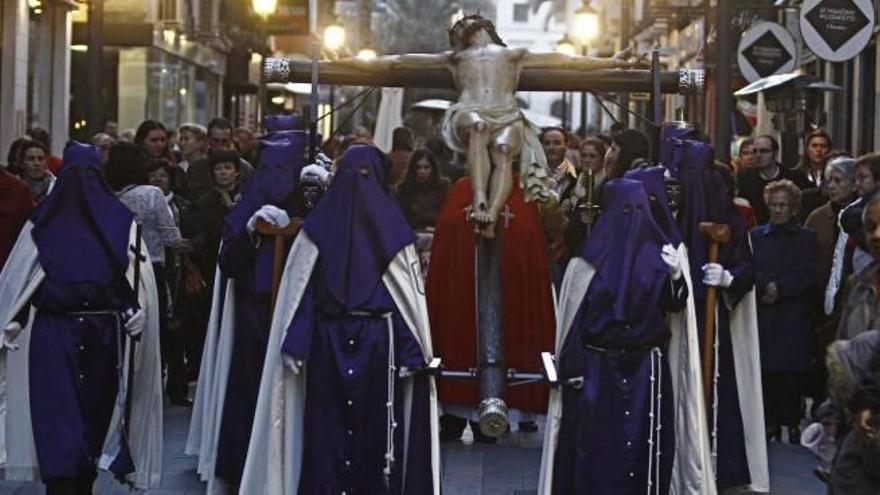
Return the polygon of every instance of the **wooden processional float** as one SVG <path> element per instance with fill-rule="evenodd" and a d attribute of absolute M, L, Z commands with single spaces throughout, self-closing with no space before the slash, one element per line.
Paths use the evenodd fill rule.
<path fill-rule="evenodd" d="M 477 322 L 478 367 L 465 370 L 444 369 L 438 356 L 429 364 L 429 372 L 440 377 L 479 380 L 480 402 L 478 409 L 480 428 L 485 435 L 500 437 L 508 428 L 507 407 L 503 399 L 505 387 L 546 380 L 552 388 L 560 385 L 554 356 L 549 351 L 539 354 L 543 373 L 524 373 L 505 366 L 503 336 L 501 265 L 501 235 L 491 239 L 480 236 L 477 244 L 475 281 L 478 311 Z M 659 51 L 652 52 L 651 67 L 642 69 L 598 69 L 588 70 L 523 68 L 519 80 L 518 91 L 561 91 L 588 92 L 622 108 L 648 124 L 654 132 L 654 142 L 658 145 L 662 123 L 662 94 L 698 94 L 703 92 L 705 71 L 696 69 L 660 70 Z M 398 87 L 455 89 L 453 77 L 445 67 L 423 69 L 401 68 L 390 71 L 377 71 L 332 61 L 317 61 L 318 50 L 314 47 L 312 59 L 267 58 L 264 67 L 264 81 L 268 83 L 312 83 L 312 108 L 317 108 L 317 88 L 319 84 L 373 87 Z M 606 95 L 610 93 L 633 92 L 651 93 L 653 120 L 632 112 Z M 311 132 L 315 134 L 317 118 L 313 114 Z M 599 205 L 587 204 L 587 208 L 593 212 Z M 312 157 L 318 144 L 312 139 Z M 658 155 L 655 144 L 655 162 Z"/>

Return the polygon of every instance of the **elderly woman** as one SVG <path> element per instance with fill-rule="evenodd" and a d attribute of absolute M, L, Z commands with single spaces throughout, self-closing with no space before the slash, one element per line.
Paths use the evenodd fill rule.
<path fill-rule="evenodd" d="M 853 248 L 847 245 L 847 234 L 841 232 L 839 221 L 840 212 L 858 198 L 855 177 L 856 173 L 855 160 L 847 156 L 841 156 L 829 160 L 825 168 L 824 186 L 830 200 L 815 210 L 806 218 L 805 226 L 816 231 L 818 260 L 816 282 L 817 291 L 813 307 L 814 323 L 815 352 L 812 377 L 810 381 L 810 395 L 817 405 L 825 398 L 825 351 L 829 343 L 835 339 L 837 320 L 837 311 L 843 291 L 838 288 L 852 272 L 851 256 Z"/>
<path fill-rule="evenodd" d="M 759 299 L 758 318 L 765 412 L 768 436 L 779 438 L 780 426 L 787 426 L 791 444 L 799 441 L 798 427 L 801 417 L 802 384 L 811 361 L 811 297 L 815 287 L 817 261 L 815 232 L 800 225 L 796 216 L 801 204 L 801 193 L 799 188 L 788 179 L 769 183 L 765 188 L 764 197 L 770 216 L 769 222 L 751 230 L 755 276 L 756 295 Z"/>
<path fill-rule="evenodd" d="M 807 217 L 805 225 L 815 231 L 817 237 L 819 262 L 817 276 L 818 287 L 820 294 L 824 294 L 831 272 L 835 246 L 840 235 L 840 230 L 838 219 L 840 212 L 857 198 L 857 191 L 855 179 L 855 160 L 850 157 L 841 157 L 831 160 L 826 166 L 824 183 L 829 196 L 829 201 L 815 210 Z"/>

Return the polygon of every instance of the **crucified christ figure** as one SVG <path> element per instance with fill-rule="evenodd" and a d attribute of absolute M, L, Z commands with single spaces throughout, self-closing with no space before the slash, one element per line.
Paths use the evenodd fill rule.
<path fill-rule="evenodd" d="M 376 71 L 392 71 L 403 68 L 427 68 L 446 67 L 452 74 L 460 99 L 446 111 L 443 127 L 444 139 L 451 149 L 466 155 L 473 191 L 471 215 L 476 231 L 486 237 L 493 237 L 498 216 L 512 188 L 515 157 L 520 156 L 519 176 L 527 199 L 545 202 L 552 198 L 552 181 L 538 136 L 538 131 L 522 114 L 514 97 L 523 68 L 567 69 L 586 70 L 630 67 L 634 65 L 623 60 L 573 56 L 554 52 L 534 53 L 522 48 L 509 48 L 499 38 L 491 21 L 477 14 L 460 19 L 448 33 L 453 50 L 439 54 L 407 54 L 384 56 L 369 60 L 347 59 L 338 62 L 358 68 Z"/>

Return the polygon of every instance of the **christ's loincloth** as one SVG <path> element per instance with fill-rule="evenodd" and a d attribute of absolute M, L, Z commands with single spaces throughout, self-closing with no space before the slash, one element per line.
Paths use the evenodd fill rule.
<path fill-rule="evenodd" d="M 446 110 L 442 127 L 442 134 L 447 145 L 453 150 L 462 154 L 467 154 L 467 138 L 463 138 L 456 132 L 455 119 L 459 113 L 475 113 L 487 124 L 489 133 L 493 134 L 519 121 L 523 123 L 523 144 L 520 154 L 520 184 L 525 194 L 526 200 L 544 203 L 556 199 L 553 177 L 548 172 L 546 160 L 539 138 L 539 129 L 525 117 L 514 101 L 509 105 L 490 107 L 482 105 L 455 103 Z"/>

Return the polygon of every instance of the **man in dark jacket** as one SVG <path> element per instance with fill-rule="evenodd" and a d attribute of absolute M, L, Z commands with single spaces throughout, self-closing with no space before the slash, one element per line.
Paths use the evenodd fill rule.
<path fill-rule="evenodd" d="M 755 148 L 757 156 L 757 163 L 755 167 L 743 171 L 737 176 L 738 196 L 742 197 L 749 201 L 755 213 L 758 226 L 768 222 L 769 216 L 768 208 L 764 198 L 764 188 L 771 182 L 784 179 L 790 180 L 801 190 L 813 187 L 807 178 L 802 172 L 785 168 L 776 159 L 779 149 L 779 145 L 775 138 L 769 135 L 763 135 L 755 138 Z"/>

